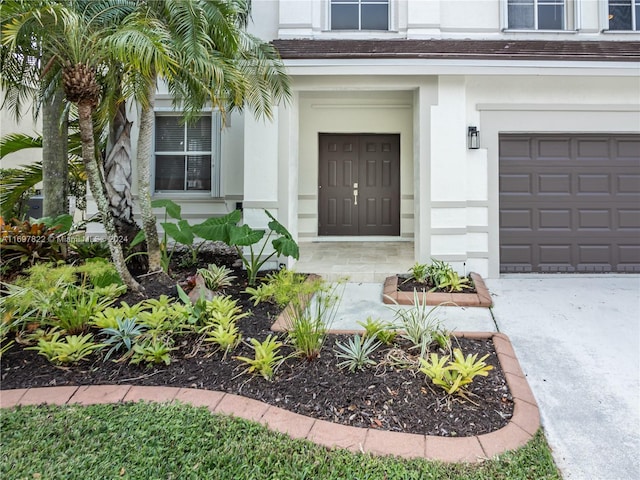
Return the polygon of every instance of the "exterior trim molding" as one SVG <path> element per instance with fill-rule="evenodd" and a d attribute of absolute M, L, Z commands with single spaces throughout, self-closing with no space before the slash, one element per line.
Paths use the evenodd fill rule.
<path fill-rule="evenodd" d="M 278 201 L 246 201 L 242 204 L 245 209 L 249 208 L 256 209 L 272 209 L 276 210 L 282 207 Z"/>
<path fill-rule="evenodd" d="M 624 104 L 560 104 L 554 103 L 532 104 L 477 104 L 476 109 L 480 111 L 570 111 L 604 111 L 635 112 L 640 112 L 640 105 Z"/>

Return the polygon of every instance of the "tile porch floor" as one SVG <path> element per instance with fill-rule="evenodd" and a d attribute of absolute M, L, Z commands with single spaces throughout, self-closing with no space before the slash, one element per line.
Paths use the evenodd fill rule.
<path fill-rule="evenodd" d="M 297 272 L 304 273 L 315 273 L 320 275 L 326 280 L 334 281 L 349 276 L 349 282 L 360 283 L 372 283 L 383 282 L 386 277 L 405 272 L 415 263 L 413 242 L 403 241 L 381 242 L 377 241 L 331 242 L 303 242 L 299 243 L 300 253 L 300 259 L 294 267 Z"/>

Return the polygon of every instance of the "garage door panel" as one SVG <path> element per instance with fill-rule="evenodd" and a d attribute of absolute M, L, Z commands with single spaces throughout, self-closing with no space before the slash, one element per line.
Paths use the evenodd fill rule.
<path fill-rule="evenodd" d="M 527 174 L 511 175 L 513 174 L 505 174 L 500 176 L 500 188 L 504 195 L 522 195 L 524 194 L 529 195 L 533 193 L 532 184 L 532 176 Z"/>
<path fill-rule="evenodd" d="M 617 246 L 617 255 L 620 263 L 625 266 L 626 270 L 624 271 L 629 271 L 640 272 L 640 246 L 636 244 L 623 244 Z"/>
<path fill-rule="evenodd" d="M 576 141 L 576 158 L 581 161 L 598 160 L 608 161 L 611 156 L 611 143 L 609 138 L 578 138 Z"/>
<path fill-rule="evenodd" d="M 609 209 L 579 209 L 577 217 L 578 218 L 577 231 L 582 232 L 598 230 L 607 231 L 614 229 L 613 222 L 614 218 Z"/>
<path fill-rule="evenodd" d="M 611 178 L 609 174 L 577 174 L 578 185 L 577 192 L 579 194 L 592 194 L 609 195 L 611 191 Z"/>
<path fill-rule="evenodd" d="M 617 193 L 624 195 L 629 195 L 640 196 L 640 175 L 628 174 L 618 174 L 617 177 Z"/>
<path fill-rule="evenodd" d="M 619 229 L 624 230 L 631 230 L 637 232 L 640 236 L 640 210 L 632 209 L 619 209 L 617 212 L 618 221 L 617 224 Z"/>
<path fill-rule="evenodd" d="M 500 139 L 501 149 L 509 153 L 505 153 L 504 157 L 501 157 L 501 161 L 504 161 L 505 163 L 517 161 L 528 161 L 532 156 L 532 144 L 531 139 L 523 137 L 513 137 L 509 138 Z"/>
<path fill-rule="evenodd" d="M 607 266 L 610 271 L 611 267 L 610 262 L 612 251 L 611 245 L 603 244 L 597 245 L 578 245 L 577 248 L 579 267 L 582 265 L 582 269 L 584 272 L 584 266 L 589 265 L 600 265 Z"/>
<path fill-rule="evenodd" d="M 621 139 L 616 142 L 615 157 L 619 159 L 628 159 L 632 162 L 637 163 L 640 150 L 640 140 L 637 140 L 630 138 L 626 139 Z"/>
<path fill-rule="evenodd" d="M 569 137 L 563 138 L 558 138 L 555 137 L 551 138 L 540 138 L 537 144 L 537 159 L 544 161 L 563 161 L 567 158 L 571 157 L 571 142 Z"/>
<path fill-rule="evenodd" d="M 595 135 L 500 135 L 500 258 L 502 272 L 640 272 L 640 135 Z"/>
<path fill-rule="evenodd" d="M 512 270 L 523 272 L 526 271 L 531 271 L 531 267 L 534 263 L 532 245 L 511 245 L 503 245 L 500 250 L 501 254 L 501 258 L 503 258 L 506 264 L 508 264 Z"/>
<path fill-rule="evenodd" d="M 573 249 L 570 243 L 564 244 L 540 244 L 538 247 L 539 262 L 543 264 L 566 265 L 570 265 L 569 260 Z"/>
<path fill-rule="evenodd" d="M 538 209 L 538 226 L 537 230 L 540 231 L 551 230 L 555 232 L 560 231 L 572 231 L 572 213 L 570 209 Z"/>
<path fill-rule="evenodd" d="M 571 175 L 567 174 L 540 174 L 538 177 L 538 193 L 543 195 L 547 194 L 562 195 L 571 195 Z"/>
<path fill-rule="evenodd" d="M 511 209 L 509 210 L 504 210 L 500 212 L 501 221 L 502 228 L 510 230 L 516 229 L 528 232 L 532 231 L 532 211 L 529 209 Z"/>

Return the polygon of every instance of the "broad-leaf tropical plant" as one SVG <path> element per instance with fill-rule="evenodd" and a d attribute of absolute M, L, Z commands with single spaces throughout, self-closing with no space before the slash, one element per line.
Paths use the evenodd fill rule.
<path fill-rule="evenodd" d="M 295 259 L 299 259 L 299 247 L 288 230 L 273 217 L 268 211 L 264 211 L 270 220 L 268 224 L 269 231 L 254 229 L 247 224 L 237 225 L 241 218 L 241 213 L 237 210 L 223 217 L 209 219 L 201 224 L 193 227 L 193 231 L 202 238 L 213 241 L 222 241 L 236 249 L 247 271 L 249 286 L 255 285 L 258 273 L 262 266 L 277 254 L 283 256 L 290 256 Z M 265 254 L 265 249 L 269 244 L 269 240 L 274 234 L 276 238 L 271 241 L 272 252 Z M 253 247 L 260 243 L 260 248 L 256 251 Z"/>

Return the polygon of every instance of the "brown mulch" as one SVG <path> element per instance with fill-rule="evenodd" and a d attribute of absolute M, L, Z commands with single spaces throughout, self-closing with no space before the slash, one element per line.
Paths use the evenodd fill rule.
<path fill-rule="evenodd" d="M 418 292 L 443 292 L 450 293 L 448 291 L 436 288 L 436 285 L 429 279 L 423 283 L 417 282 L 408 274 L 397 274 L 398 279 L 397 290 L 411 292 L 415 290 Z M 470 278 L 469 284 L 470 288 L 465 288 L 458 293 L 470 293 L 475 294 L 477 291 L 472 280 Z"/>
<path fill-rule="evenodd" d="M 232 393 L 259 400 L 297 413 L 346 425 L 412 433 L 446 436 L 470 436 L 494 431 L 506 425 L 513 412 L 513 402 L 491 341 L 454 338 L 454 346 L 461 348 L 464 354 L 490 355 L 486 362 L 494 366 L 487 377 L 476 377 L 466 398 L 448 396 L 417 371 L 394 367 L 389 357 L 408 347 L 400 341 L 393 351 L 382 347 L 373 356 L 379 365 L 354 373 L 339 369 L 334 351 L 335 342 L 346 342 L 347 336 L 329 335 L 319 358 L 309 361 L 296 357 L 289 358 L 280 366 L 272 382 L 243 373 L 245 368 L 234 356 L 252 356 L 252 350 L 244 343 L 226 358 L 196 335 L 177 337 L 177 351 L 173 352 L 171 365 L 150 366 L 121 364 L 103 360 L 103 353 L 95 353 L 90 360 L 75 365 L 56 367 L 35 352 L 24 350 L 16 344 L 2 356 L 0 388 L 4 389 L 70 385 L 115 384 L 174 386 L 215 390 Z M 262 304 L 255 307 L 243 290 L 246 276 L 238 269 L 239 282 L 225 292 L 238 299 L 243 308 L 252 312 L 252 316 L 240 320 L 238 324 L 246 341 L 250 338 L 263 339 L 271 332 L 269 328 L 281 310 L 275 306 Z M 163 293 L 175 293 L 175 285 L 159 286 L 145 280 L 147 294 L 155 297 Z M 233 264 L 233 259 L 215 252 L 204 252 L 200 262 Z M 196 267 L 181 269 L 175 266 L 174 279 L 185 279 Z M 130 304 L 140 299 L 130 296 L 126 299 Z M 284 356 L 292 352 L 288 346 L 282 349 Z M 282 341 L 286 335 L 279 334 Z"/>

